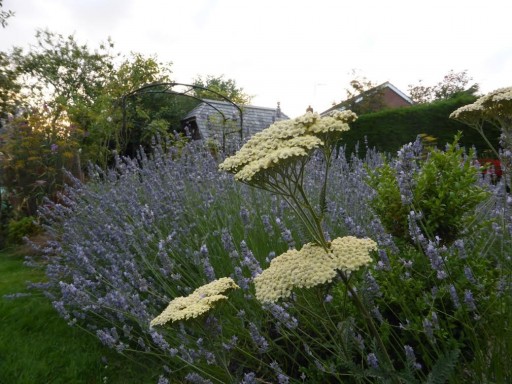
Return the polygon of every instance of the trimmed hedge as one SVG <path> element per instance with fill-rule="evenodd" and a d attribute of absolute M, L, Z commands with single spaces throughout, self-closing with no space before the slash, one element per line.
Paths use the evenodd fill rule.
<path fill-rule="evenodd" d="M 348 152 L 353 152 L 359 142 L 359 155 L 364 156 L 366 151 L 365 140 L 369 149 L 374 147 L 379 151 L 394 154 L 405 144 L 414 141 L 419 134 L 425 134 L 437 138 L 436 145 L 440 148 L 444 148 L 445 144 L 453 142 L 453 138 L 458 131 L 462 131 L 462 137 L 459 145 L 469 148 L 474 146 L 481 158 L 485 150 L 489 149 L 485 142 L 477 131 L 466 125 L 449 118 L 450 114 L 459 107 L 475 102 L 476 97 L 466 94 L 461 94 L 455 98 L 403 108 L 383 110 L 378 112 L 361 115 L 357 121 L 351 124 L 351 130 L 344 134 L 342 144 L 346 146 Z M 497 128 L 489 126 L 486 130 L 489 139 L 497 148 L 500 133 Z"/>

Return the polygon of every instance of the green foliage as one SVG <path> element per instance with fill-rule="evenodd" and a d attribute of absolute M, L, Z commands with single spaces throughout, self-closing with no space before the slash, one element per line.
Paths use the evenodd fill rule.
<path fill-rule="evenodd" d="M 392 235 L 399 238 L 407 238 L 408 230 L 407 216 L 409 212 L 408 207 L 402 203 L 401 192 L 396 177 L 396 171 L 387 163 L 382 166 L 374 170 L 370 174 L 370 183 L 377 193 L 377 197 L 372 200 L 371 206 L 379 217 L 384 227 Z"/>
<path fill-rule="evenodd" d="M 243 105 L 250 104 L 252 98 L 253 97 L 244 92 L 243 88 L 238 87 L 235 80 L 231 79 L 225 80 L 223 75 L 217 77 L 209 75 L 204 78 L 202 77 L 197 77 L 194 81 L 194 85 L 204 88 L 202 89 L 194 89 L 194 93 L 195 97 L 215 100 L 226 101 L 226 98 L 237 104 Z"/>
<path fill-rule="evenodd" d="M 92 52 L 87 45 L 80 45 L 72 35 L 66 37 L 46 30 L 38 30 L 36 34 L 37 44 L 27 52 L 18 47 L 14 48 L 12 53 L 11 58 L 17 69 L 19 76 L 23 77 L 23 85 L 29 96 L 26 101 L 32 104 L 40 105 L 45 102 L 49 104 L 56 119 L 60 116 L 63 110 L 69 110 L 69 107 L 84 104 L 90 106 L 95 98 L 100 94 L 105 83 L 113 69 L 113 56 L 108 49 L 114 48 L 111 41 Z"/>
<path fill-rule="evenodd" d="M 472 214 L 477 206 L 487 198 L 488 194 L 480 187 L 475 184 L 480 172 L 471 163 L 472 154 L 465 158 L 463 149 L 457 146 L 461 135 L 457 135 L 452 144 L 447 147 L 446 152 L 435 149 L 431 150 L 426 161 L 422 162 L 419 169 L 415 173 L 410 175 L 409 187 L 412 191 L 412 201 L 404 203 L 399 183 L 399 178 L 394 169 L 387 164 L 377 169 L 370 175 L 370 183 L 377 193 L 376 197 L 372 201 L 372 206 L 388 232 L 404 240 L 415 241 L 409 237 L 408 218 L 409 212 L 413 211 L 422 214 L 421 226 L 425 236 L 431 239 L 438 237 L 445 243 L 449 244 L 459 237 L 461 233 L 474 218 Z"/>
<path fill-rule="evenodd" d="M 468 76 L 467 70 L 457 73 L 452 70 L 444 76 L 443 80 L 432 86 L 425 86 L 421 84 L 414 86 L 409 84 L 408 91 L 412 100 L 416 103 L 427 103 L 438 100 L 449 99 L 461 94 L 464 93 L 472 95 L 478 91 L 478 85 L 475 84 L 468 88 L 468 84 L 473 79 Z"/>
<path fill-rule="evenodd" d="M 10 10 L 5 11 L 1 9 L 3 6 L 3 1 L 0 0 L 0 24 L 4 29 L 7 25 L 7 19 L 13 16 L 14 16 L 14 12 Z"/>
<path fill-rule="evenodd" d="M 20 97 L 19 93 L 21 86 L 17 80 L 18 75 L 15 64 L 11 60 L 10 56 L 3 52 L 0 52 L 0 119 L 7 119 L 9 112 L 13 112 L 20 103 Z M 0 120 L 0 130 L 2 127 L 2 123 Z"/>
<path fill-rule="evenodd" d="M 426 384 L 445 384 L 452 375 L 456 365 L 460 352 L 459 350 L 454 350 L 449 352 L 446 356 L 441 356 L 432 369 L 427 378 Z"/>
<path fill-rule="evenodd" d="M 105 167 L 113 162 L 114 153 L 133 155 L 141 145 L 148 149 L 155 134 L 170 140 L 174 138 L 174 130 L 179 130 L 181 117 L 193 107 L 188 98 L 177 99 L 164 94 L 159 94 L 131 99 L 124 105 L 120 102 L 124 95 L 146 84 L 170 81 L 170 64 L 159 63 L 155 58 L 146 58 L 136 53 L 116 67 L 114 63 L 115 56 L 109 52 L 114 47 L 111 41 L 92 52 L 86 45 L 80 45 L 72 35 L 67 37 L 47 31 L 37 31 L 37 45 L 26 51 L 16 47 L 10 55 L 1 53 L 0 60 L 0 98 L 2 117 L 16 115 L 15 119 L 10 118 L 3 130 L 0 162 L 2 169 L 0 185 L 7 188 L 6 196 L 14 207 L 17 215 L 33 215 L 44 196 L 54 198 L 65 182 L 64 177 L 65 169 L 80 178 L 84 177 L 82 168 L 90 162 Z M 15 114 L 17 106 L 23 106 L 24 113 L 21 117 Z M 21 91 L 28 96 L 24 98 L 19 97 Z"/>
<path fill-rule="evenodd" d="M 30 109 L 46 105 L 51 113 L 49 118 L 52 123 L 59 120 L 64 113 L 71 123 L 82 132 L 82 136 L 77 138 L 77 149 L 82 148 L 82 164 L 91 161 L 104 167 L 112 161 L 114 149 L 118 154 L 134 155 L 140 145 L 150 147 L 151 135 L 158 120 L 160 134 L 165 130 L 165 136 L 173 135 L 173 130 L 181 129 L 180 120 L 195 104 L 186 98 L 178 98 L 157 92 L 149 96 L 139 96 L 129 99 L 125 105 L 121 101 L 123 96 L 147 84 L 170 81 L 170 63 L 159 63 L 156 58 L 133 54 L 116 66 L 116 55 L 112 53 L 115 44 L 109 40 L 92 51 L 86 44 L 79 44 L 73 35 L 67 37 L 47 31 L 38 30 L 36 34 L 37 43 L 27 51 L 16 46 L 10 55 L 2 54 L 0 58 L 0 69 L 3 76 L 0 85 L 2 107 L 6 105 L 5 113 L 9 112 L 14 114 L 16 106 L 21 104 Z M 19 100 L 20 88 L 26 96 L 23 100 Z"/>
<path fill-rule="evenodd" d="M 455 109 L 474 101 L 475 97 L 464 94 L 448 100 L 443 100 L 428 104 L 415 105 L 410 107 L 386 110 L 374 113 L 365 114 L 352 124 L 352 129 L 343 136 L 342 144 L 346 146 L 347 151 L 351 151 L 359 144 L 359 155 L 364 156 L 366 152 L 363 142 L 370 148 L 375 148 L 381 152 L 395 154 L 402 145 L 414 141 L 419 134 L 426 134 L 437 138 L 437 144 L 441 147 L 451 142 L 455 134 L 461 130 L 463 134 L 459 144 L 468 148 L 474 147 L 480 154 L 489 147 L 477 131 L 463 124 L 448 118 Z M 492 143 L 497 144 L 500 133 L 498 129 L 490 126 L 486 132 Z"/>
<path fill-rule="evenodd" d="M 0 159 L 0 164 L 2 171 L 0 178 L 0 184 L 7 188 L 7 196 L 17 215 L 35 215 L 38 206 L 45 196 L 55 197 L 57 192 L 62 188 L 65 182 L 65 171 L 67 170 L 78 176 L 81 176 L 80 161 L 78 149 L 78 140 L 81 135 L 80 131 L 70 124 L 62 113 L 57 121 L 50 108 L 46 107 L 39 111 L 35 109 L 25 116 L 11 121 L 7 127 L 7 141 L 0 149 L 3 155 Z"/>
<path fill-rule="evenodd" d="M 24 237 L 36 234 L 40 232 L 41 228 L 35 222 L 36 218 L 32 216 L 27 216 L 17 220 L 11 220 L 7 227 L 7 243 L 13 245 L 17 244 L 21 244 Z"/>
<path fill-rule="evenodd" d="M 123 101 L 123 96 L 147 84 L 170 82 L 170 64 L 159 63 L 155 57 L 145 57 L 139 54 L 134 54 L 129 58 L 125 59 L 106 81 L 101 94 L 90 108 L 83 106 L 73 111 L 73 116 L 86 131 L 87 135 L 83 141 L 86 159 L 104 166 L 112 162 L 114 149 L 117 154 L 134 156 L 139 147 L 143 146 L 148 149 L 155 133 L 164 138 L 173 138 L 173 132 L 181 127 L 180 120 L 187 111 L 195 106 L 187 99 L 166 94 L 156 90 L 148 94 L 138 94 Z"/>
<path fill-rule="evenodd" d="M 424 163 L 414 180 L 415 184 L 412 207 L 423 214 L 424 218 L 422 222 L 424 226 L 424 231 L 432 237 L 439 236 L 444 242 L 449 243 L 459 237 L 461 232 L 474 218 L 472 214 L 477 206 L 487 198 L 488 194 L 480 187 L 475 184 L 480 172 L 471 163 L 472 154 L 464 160 L 464 150 L 456 146 L 460 137 L 456 137 L 454 143 L 448 146 L 447 151 L 434 150 L 430 153 L 430 157 Z"/>
<path fill-rule="evenodd" d="M 7 197 L 7 191 L 4 187 L 0 187 L 0 250 L 5 246 L 7 234 L 7 227 L 8 223 L 11 219 L 13 214 L 13 210 L 12 205 L 8 202 Z"/>

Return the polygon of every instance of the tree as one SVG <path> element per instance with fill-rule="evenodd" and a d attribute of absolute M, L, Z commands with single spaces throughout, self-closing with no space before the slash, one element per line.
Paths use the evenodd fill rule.
<path fill-rule="evenodd" d="M 169 115 L 172 106 L 168 98 L 160 101 L 146 100 L 141 104 L 133 104 L 124 114 L 121 103 L 122 96 L 147 83 L 169 81 L 170 67 L 164 67 L 154 59 L 135 55 L 127 59 L 118 67 L 114 66 L 114 56 L 109 50 L 114 47 L 111 41 L 92 52 L 86 45 L 80 45 L 73 36 L 65 37 L 46 31 L 37 31 L 38 44 L 26 52 L 21 48 L 14 48 L 11 54 L 1 53 L 0 58 L 0 101 L 4 110 L 11 113 L 3 128 L 5 141 L 0 147 L 2 173 L 0 184 L 8 189 L 2 198 L 7 195 L 15 209 L 22 214 L 33 214 L 44 196 L 54 197 L 64 184 L 64 168 L 80 177 L 82 172 L 81 166 L 89 161 L 105 167 L 113 157 L 114 150 L 122 155 L 139 146 L 145 126 L 158 127 L 154 120 L 161 122 Z M 21 99 L 17 96 L 22 92 L 28 97 Z M 149 142 L 149 134 L 143 137 Z"/>
<path fill-rule="evenodd" d="M 195 106 L 196 102 L 191 99 L 176 96 L 165 91 L 166 86 L 152 88 L 149 92 L 138 92 L 127 98 L 123 97 L 146 85 L 171 82 L 171 63 L 159 63 L 155 57 L 145 57 L 139 54 L 132 54 L 130 58 L 125 59 L 115 71 L 110 79 L 104 87 L 104 92 L 90 112 L 93 123 L 88 131 L 90 141 L 98 146 L 100 150 L 107 150 L 114 149 L 121 154 L 133 156 L 141 146 L 149 149 L 151 142 L 155 135 L 170 139 L 174 137 L 174 132 L 181 128 L 180 119 L 191 109 Z"/>
<path fill-rule="evenodd" d="M 347 100 L 359 95 L 364 92 L 368 91 L 377 86 L 377 84 L 367 78 L 359 73 L 353 68 L 350 75 L 354 78 L 350 82 L 350 88 L 345 88 Z"/>
<path fill-rule="evenodd" d="M 3 6 L 3 0 L 0 0 L 0 24 L 4 29 L 7 25 L 7 19 L 13 16 L 14 16 L 14 12 L 13 12 L 10 10 L 5 11 L 1 9 Z"/>
<path fill-rule="evenodd" d="M 422 84 L 420 80 L 418 85 L 409 85 L 408 90 L 412 100 L 417 103 L 428 103 L 437 100 L 445 100 L 456 96 L 464 92 L 473 95 L 478 91 L 478 84 L 474 84 L 468 87 L 468 85 L 472 79 L 467 73 L 467 69 L 461 72 L 455 72 L 452 70 L 444 76 L 443 80 L 432 86 L 426 86 Z"/>
<path fill-rule="evenodd" d="M 193 85 L 207 89 L 194 89 L 194 97 L 201 98 L 225 101 L 226 100 L 212 92 L 207 91 L 210 90 L 222 95 L 237 104 L 244 105 L 250 104 L 252 98 L 253 97 L 244 92 L 243 88 L 237 86 L 236 81 L 232 79 L 225 80 L 223 75 L 217 77 L 209 75 L 204 78 L 200 76 L 195 79 Z"/>
<path fill-rule="evenodd" d="M 65 113 L 61 113 L 59 119 L 55 120 L 53 111 L 46 105 L 43 109 L 28 112 L 23 116 L 12 119 L 6 126 L 8 140 L 0 148 L 0 165 L 2 169 L 0 176 L 0 184 L 8 190 L 8 198 L 15 211 L 15 217 L 26 215 L 35 215 L 38 206 L 46 196 L 55 198 L 57 191 L 62 189 L 65 182 L 65 170 L 72 172 L 77 176 L 81 175 L 79 152 L 79 139 L 81 132 L 71 124 Z"/>
<path fill-rule="evenodd" d="M 12 62 L 11 57 L 3 52 L 0 52 L 0 129 L 5 125 L 5 121 L 9 115 L 14 113 L 21 102 L 20 92 L 21 86 L 17 80 L 18 74 L 15 66 Z"/>
<path fill-rule="evenodd" d="M 133 54 L 116 66 L 114 62 L 119 55 L 112 53 L 115 44 L 109 40 L 92 51 L 87 45 L 79 44 L 72 35 L 66 37 L 46 30 L 38 30 L 36 34 L 37 44 L 27 51 L 16 46 L 10 56 L 4 55 L 8 64 L 0 66 L 1 73 L 5 73 L 0 82 L 0 101 L 5 105 L 14 105 L 12 94 L 20 88 L 28 96 L 23 103 L 24 110 L 32 112 L 46 105 L 53 115 L 51 119 L 55 122 L 65 113 L 72 125 L 84 132 L 79 144 L 82 151 L 83 162 L 91 161 L 105 167 L 112 158 L 114 150 L 119 154 L 134 154 L 141 144 L 148 145 L 155 133 L 168 134 L 161 129 L 165 124 L 169 131 L 171 124 L 176 128 L 177 113 L 173 101 L 163 95 L 148 97 L 138 97 L 129 101 L 123 115 L 122 96 L 148 84 L 170 81 L 170 64 L 161 64 L 154 57 L 146 58 L 138 54 Z M 153 120 L 159 120 L 160 124 L 151 124 Z"/>
<path fill-rule="evenodd" d="M 352 70 L 351 74 L 355 77 L 350 82 L 350 88 L 345 89 L 347 97 L 346 101 L 344 103 L 345 108 L 351 110 L 359 115 L 375 111 L 380 109 L 384 106 L 382 90 L 378 88 L 376 83 L 357 73 L 357 70 Z"/>
<path fill-rule="evenodd" d="M 38 30 L 36 33 L 37 45 L 32 47 L 27 53 L 20 47 L 14 47 L 11 57 L 24 88 L 24 92 L 31 96 L 27 99 L 31 107 L 40 106 L 45 103 L 51 105 L 56 121 L 64 110 L 84 104 L 90 106 L 101 93 L 106 82 L 111 76 L 114 68 L 113 63 L 114 56 L 110 51 L 114 46 L 110 39 L 106 44 L 102 44 L 92 52 L 87 45 L 80 45 L 72 35 L 66 37 L 46 30 Z"/>

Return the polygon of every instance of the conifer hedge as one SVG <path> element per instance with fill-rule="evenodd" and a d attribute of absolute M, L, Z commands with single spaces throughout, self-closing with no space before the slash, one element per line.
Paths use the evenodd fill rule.
<path fill-rule="evenodd" d="M 484 152 L 489 148 L 477 131 L 459 122 L 449 118 L 450 113 L 460 107 L 474 102 L 476 97 L 466 94 L 462 94 L 456 97 L 427 104 L 421 104 L 405 108 L 392 109 L 361 115 L 358 120 L 351 125 L 351 130 L 344 134 L 343 141 L 348 153 L 353 152 L 358 144 L 359 156 L 364 156 L 366 151 L 365 141 L 370 149 L 375 147 L 378 151 L 395 154 L 401 146 L 415 140 L 418 135 L 425 134 L 436 139 L 435 144 L 440 148 L 444 148 L 445 144 L 453 142 L 453 138 L 459 130 L 463 134 L 459 144 L 469 149 L 474 146 L 479 157 L 485 157 Z M 487 136 L 498 148 L 499 130 L 490 126 L 487 130 Z"/>

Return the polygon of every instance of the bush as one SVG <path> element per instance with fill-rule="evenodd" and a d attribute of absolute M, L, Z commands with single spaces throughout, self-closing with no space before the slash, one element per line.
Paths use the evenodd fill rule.
<path fill-rule="evenodd" d="M 431 240 L 437 239 L 443 244 L 450 244 L 458 238 L 463 230 L 468 231 L 470 223 L 474 222 L 474 209 L 488 197 L 488 193 L 476 183 L 481 171 L 473 165 L 474 151 L 466 157 L 463 149 L 457 146 L 461 135 L 457 135 L 453 143 L 444 151 L 433 149 L 428 153 L 426 160 L 421 161 L 422 149 L 419 139 L 412 145 L 404 146 L 392 166 L 387 164 L 372 171 L 370 183 L 378 193 L 370 203 L 388 232 L 404 240 L 415 243 L 417 239 L 410 233 L 409 216 L 413 213 L 419 220 L 421 235 Z"/>
<path fill-rule="evenodd" d="M 7 243 L 13 245 L 22 243 L 24 237 L 34 235 L 40 232 L 40 226 L 36 222 L 36 218 L 32 216 L 27 216 L 29 217 L 24 217 L 18 220 L 12 220 L 8 223 L 7 230 Z"/>
<path fill-rule="evenodd" d="M 45 197 L 54 198 L 63 187 L 65 183 L 65 171 L 72 172 L 77 175 L 81 174 L 78 143 L 81 133 L 74 127 L 70 125 L 64 114 L 58 119 L 52 119 L 50 110 L 46 107 L 39 111 L 31 111 L 29 115 L 15 119 L 9 122 L 7 126 L 8 140 L 0 149 L 5 156 L 0 157 L 0 164 L 2 171 L 0 182 L 8 192 L 10 201 L 17 215 L 36 215 L 38 206 Z"/>

